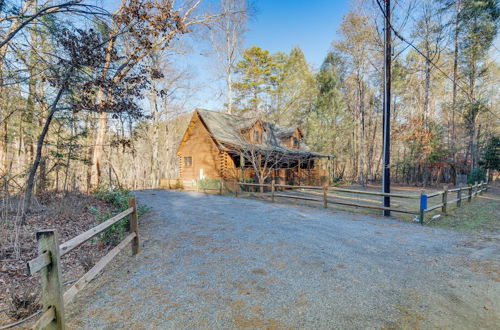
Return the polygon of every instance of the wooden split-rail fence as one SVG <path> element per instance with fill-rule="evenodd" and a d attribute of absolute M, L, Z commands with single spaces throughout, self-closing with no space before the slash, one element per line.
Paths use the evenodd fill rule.
<path fill-rule="evenodd" d="M 418 220 L 422 226 L 425 222 L 425 214 L 441 207 L 442 212 L 446 215 L 449 204 L 456 203 L 457 208 L 461 206 L 461 201 L 466 199 L 470 202 L 474 196 L 480 194 L 487 189 L 488 184 L 482 181 L 473 185 L 449 189 L 445 186 L 444 190 L 427 194 L 423 191 L 418 195 L 387 193 L 349 189 L 337 187 L 323 186 L 302 186 L 275 184 L 273 181 L 269 184 L 247 183 L 234 182 L 232 186 L 236 187 L 233 192 L 237 198 L 240 188 L 245 186 L 256 187 L 264 187 L 270 189 L 271 197 L 271 201 L 275 202 L 276 197 L 318 202 L 323 203 L 323 207 L 327 208 L 329 204 L 333 204 L 371 209 L 384 210 L 401 213 L 412 214 L 418 216 Z M 346 193 L 358 195 L 383 196 L 387 196 L 397 199 L 419 199 L 419 205 L 418 210 L 414 209 L 405 209 L 399 206 L 387 207 L 379 205 L 372 205 L 349 201 L 334 199 L 327 193 L 332 192 Z M 293 189 L 322 191 L 322 199 L 310 196 L 304 196 L 280 193 L 279 189 Z M 428 206 L 428 201 L 432 198 L 441 196 L 441 203 L 432 206 Z M 450 194 L 456 192 L 457 195 L 455 199 L 449 199 Z M 219 194 L 222 194 L 222 184 L 219 190 Z"/>
<path fill-rule="evenodd" d="M 488 186 L 487 182 L 480 181 L 480 183 L 476 182 L 472 185 L 471 185 L 449 189 L 445 186 L 444 190 L 428 194 L 426 194 L 422 191 L 420 195 L 420 200 L 419 217 L 420 223 L 424 224 L 425 220 L 425 213 L 441 208 L 442 213 L 447 215 L 447 210 L 449 205 L 456 203 L 456 207 L 460 207 L 462 203 L 462 200 L 466 200 L 471 203 L 473 197 L 483 193 L 483 192 L 487 190 Z M 435 197 L 441 197 L 441 203 L 432 206 L 428 206 L 428 200 Z M 454 199 L 450 199 L 452 193 L 456 193 L 456 197 Z"/>
<path fill-rule="evenodd" d="M 128 203 L 129 208 L 113 217 L 83 233 L 59 245 L 58 244 L 58 231 L 51 229 L 36 232 L 39 256 L 28 262 L 28 270 L 31 275 L 40 272 L 41 288 L 42 316 L 37 320 L 31 329 L 65 329 L 64 307 L 73 300 L 76 295 L 121 251 L 131 242 L 133 255 L 139 253 L 139 240 L 137 206 L 135 198 L 129 198 Z M 73 250 L 127 216 L 130 216 L 130 233 L 116 246 L 103 257 L 86 273 L 67 290 L 63 292 L 61 257 Z"/>

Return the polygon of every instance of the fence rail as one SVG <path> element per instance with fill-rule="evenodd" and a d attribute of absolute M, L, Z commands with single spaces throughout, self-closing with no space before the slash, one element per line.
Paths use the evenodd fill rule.
<path fill-rule="evenodd" d="M 112 259 L 131 242 L 133 255 L 139 253 L 139 235 L 138 230 L 137 207 L 135 198 L 129 198 L 128 202 L 129 208 L 113 217 L 83 233 L 59 245 L 58 244 L 58 231 L 52 229 L 40 231 L 36 233 L 39 255 L 27 263 L 28 271 L 31 275 L 40 272 L 41 285 L 42 289 L 41 299 L 43 307 L 43 314 L 33 325 L 32 329 L 65 329 L 64 307 L 97 275 Z M 129 215 L 130 219 L 129 235 L 124 238 L 121 242 L 103 257 L 88 271 L 65 292 L 63 294 L 63 288 L 61 272 L 61 257 L 89 240 Z"/>
<path fill-rule="evenodd" d="M 426 194 L 423 190 L 420 195 L 411 195 L 365 191 L 326 186 L 300 186 L 280 184 L 275 184 L 273 180 L 270 184 L 246 183 L 234 182 L 234 187 L 239 187 L 245 186 L 271 188 L 271 201 L 274 202 L 276 197 L 319 202 L 323 202 L 323 207 L 327 208 L 329 204 L 333 204 L 358 207 L 362 208 L 384 210 L 401 213 L 418 215 L 418 219 L 421 224 L 425 224 L 425 214 L 434 210 L 441 208 L 442 212 L 446 215 L 449 204 L 456 203 L 457 208 L 461 206 L 461 201 L 466 199 L 470 202 L 474 196 L 480 194 L 488 188 L 487 183 L 482 181 L 473 185 L 449 189 L 445 186 L 444 190 Z M 404 209 L 400 207 L 386 207 L 379 205 L 371 205 L 352 202 L 348 202 L 332 198 L 327 194 L 330 192 L 337 192 L 360 195 L 381 196 L 387 196 L 395 198 L 410 199 L 420 199 L 419 209 L 413 210 Z M 317 198 L 290 194 L 276 193 L 276 188 L 289 189 L 314 190 L 323 191 L 322 198 Z M 440 203 L 430 206 L 427 205 L 429 199 L 441 196 Z M 449 194 L 455 191 L 458 196 L 454 199 L 449 200 Z M 235 188 L 234 193 L 238 197 L 238 188 Z M 463 194 L 464 191 L 469 193 Z"/>
<path fill-rule="evenodd" d="M 471 185 L 449 189 L 446 186 L 443 191 L 441 191 L 426 195 L 422 191 L 421 195 L 420 210 L 420 218 L 419 220 L 422 225 L 425 221 L 425 213 L 441 208 L 441 211 L 445 214 L 447 214 L 447 206 L 453 203 L 456 203 L 456 207 L 461 207 L 461 201 L 466 199 L 471 203 L 472 197 L 476 196 L 484 191 L 486 191 L 488 187 L 488 183 L 481 181 L 480 183 L 476 182 L 472 185 Z M 427 206 L 427 199 L 437 196 L 441 196 L 442 198 L 441 203 L 431 206 Z M 451 200 L 448 199 L 449 193 L 457 192 L 456 198 Z M 464 195 L 463 196 L 462 191 L 469 192 Z"/>
<path fill-rule="evenodd" d="M 375 205 L 361 204 L 360 203 L 348 202 L 334 199 L 328 196 L 328 192 L 342 192 L 352 194 L 366 195 L 383 196 L 390 196 L 396 198 L 411 198 L 415 199 L 419 196 L 404 195 L 400 194 L 389 194 L 385 193 L 355 190 L 335 187 L 323 186 L 300 186 L 280 184 L 276 184 L 272 181 L 271 184 L 242 183 L 236 182 L 234 186 L 244 186 L 267 187 L 271 187 L 271 199 L 273 203 L 276 197 L 310 201 L 323 202 L 323 207 L 327 208 L 329 204 L 333 204 L 358 207 L 371 209 L 388 210 L 401 213 L 412 214 L 419 214 L 418 211 L 407 210 L 400 208 L 394 208 Z M 276 188 L 311 190 L 323 191 L 322 198 L 320 199 L 311 197 L 276 193 Z M 238 193 L 236 189 L 235 193 L 236 197 Z"/>

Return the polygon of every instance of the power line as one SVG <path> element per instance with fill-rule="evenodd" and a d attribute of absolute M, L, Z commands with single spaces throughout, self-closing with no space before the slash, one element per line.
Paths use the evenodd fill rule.
<path fill-rule="evenodd" d="M 435 68 L 441 73 L 448 79 L 451 81 L 472 99 L 475 101 L 476 99 L 472 96 L 470 92 L 461 86 L 456 80 L 451 77 L 436 64 L 427 56 L 421 51 L 412 43 L 408 41 L 394 28 L 390 22 L 389 21 L 389 26 L 390 28 L 399 39 L 407 44 L 411 47 L 419 54 L 423 57 Z M 382 7 L 379 0 L 376 0 L 377 4 L 385 18 L 387 19 L 385 12 Z"/>
<path fill-rule="evenodd" d="M 500 53 L 500 49 L 497 48 L 493 42 L 492 44 L 493 48 L 499 53 Z"/>

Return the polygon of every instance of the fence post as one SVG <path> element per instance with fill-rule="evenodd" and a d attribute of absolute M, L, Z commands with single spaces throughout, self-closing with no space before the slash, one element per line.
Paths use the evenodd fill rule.
<path fill-rule="evenodd" d="M 235 181 L 234 184 L 234 192 L 236 198 L 238 195 L 238 193 L 239 185 L 237 181 Z"/>
<path fill-rule="evenodd" d="M 472 192 L 473 190 L 472 185 L 469 184 L 469 189 L 468 187 L 469 193 L 468 198 L 468 202 L 471 202 L 472 196 Z"/>
<path fill-rule="evenodd" d="M 427 196 L 424 192 L 424 190 L 422 190 L 420 196 L 419 218 L 419 221 L 422 226 L 424 223 L 425 214 L 425 210 L 427 207 Z"/>
<path fill-rule="evenodd" d="M 47 311 L 51 307 L 55 309 L 55 317 L 47 328 L 52 329 L 65 329 L 64 310 L 64 306 L 61 270 L 58 240 L 58 235 L 56 230 L 44 230 L 36 232 L 36 236 L 38 243 L 38 253 L 50 252 L 51 264 L 40 270 L 41 288 L 42 286 L 41 299 L 44 311 Z"/>
<path fill-rule="evenodd" d="M 328 187 L 326 183 L 323 187 L 323 207 L 326 208 L 327 208 L 327 199 Z"/>
<path fill-rule="evenodd" d="M 275 201 L 275 184 L 274 177 L 271 182 L 271 199 L 274 204 Z"/>
<path fill-rule="evenodd" d="M 223 185 L 223 179 L 221 178 L 219 185 L 219 195 L 222 195 Z"/>
<path fill-rule="evenodd" d="M 483 188 L 484 184 L 483 181 L 481 181 L 479 187 L 479 195 L 482 195 L 483 193 Z"/>
<path fill-rule="evenodd" d="M 476 181 L 475 180 L 473 192 L 474 196 L 477 196 L 478 192 L 478 182 Z"/>
<path fill-rule="evenodd" d="M 442 212 L 445 214 L 447 214 L 447 209 L 448 191 L 448 187 L 446 186 L 445 185 L 444 190 L 442 196 L 442 202 L 443 206 L 442 207 Z"/>
<path fill-rule="evenodd" d="M 129 208 L 133 208 L 133 212 L 130 215 L 130 227 L 129 229 L 130 233 L 135 233 L 136 235 L 133 241 L 132 242 L 132 251 L 134 255 L 139 253 L 140 248 L 139 243 L 138 219 L 137 210 L 136 198 L 132 197 L 128 197 L 128 204 Z"/>
<path fill-rule="evenodd" d="M 457 202 L 456 206 L 459 207 L 461 206 L 461 202 L 462 192 L 461 194 L 462 190 L 460 186 L 459 189 L 457 192 Z"/>

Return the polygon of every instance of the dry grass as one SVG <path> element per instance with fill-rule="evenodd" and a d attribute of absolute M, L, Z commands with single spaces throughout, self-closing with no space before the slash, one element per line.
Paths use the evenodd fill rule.
<path fill-rule="evenodd" d="M 500 230 L 500 184 L 496 182 L 483 194 L 473 198 L 472 202 L 463 201 L 461 208 L 452 207 L 447 216 L 443 216 L 431 224 L 431 226 L 450 229 L 463 232 L 481 232 L 498 233 Z"/>
<path fill-rule="evenodd" d="M 425 214 L 425 218 L 428 222 L 432 217 L 440 215 L 428 223 L 432 226 L 462 231 L 476 231 L 480 230 L 497 232 L 500 227 L 500 211 L 498 207 L 500 200 L 500 183 L 491 183 L 489 190 L 482 195 L 473 196 L 471 203 L 464 199 L 460 208 L 456 208 L 456 203 L 448 204 L 447 215 L 443 214 L 440 208 Z M 391 207 L 411 211 L 418 212 L 420 201 L 419 197 L 423 188 L 411 186 L 396 186 L 391 189 L 391 193 L 414 196 L 414 199 L 391 197 Z M 323 208 L 322 192 L 317 190 L 286 190 L 282 193 L 319 199 L 319 202 L 276 197 L 276 202 L 284 204 L 307 206 Z M 336 200 L 344 202 L 382 206 L 382 198 L 377 196 L 363 195 L 340 192 L 329 192 L 328 196 L 329 200 Z M 371 209 L 333 204 L 328 204 L 328 209 L 351 212 L 368 215 L 381 215 L 382 211 Z M 271 201 L 271 193 L 240 192 L 238 197 L 254 198 Z M 365 187 L 355 185 L 347 187 L 342 187 L 361 191 L 380 192 L 382 187 L 375 185 L 369 185 Z M 407 221 L 414 221 L 418 220 L 416 215 L 392 212 L 392 217 L 398 220 Z M 442 195 L 428 198 L 428 207 L 441 203 Z M 441 191 L 443 187 L 425 188 L 424 192 L 428 194 L 437 191 Z M 456 192 L 449 193 L 448 200 L 456 199 Z"/>

